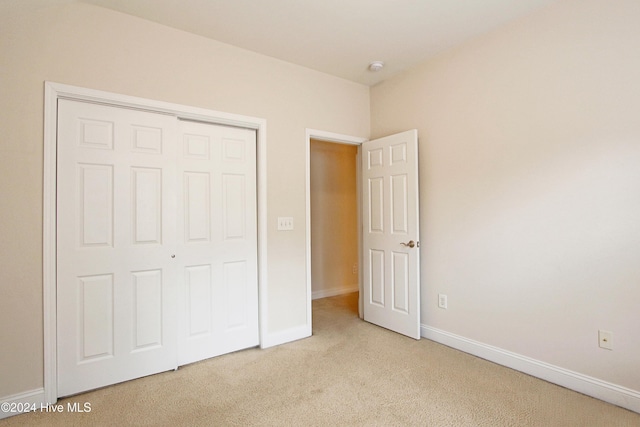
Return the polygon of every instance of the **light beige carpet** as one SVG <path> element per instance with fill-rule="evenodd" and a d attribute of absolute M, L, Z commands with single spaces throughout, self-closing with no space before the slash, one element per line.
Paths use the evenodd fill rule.
<path fill-rule="evenodd" d="M 416 341 L 361 321 L 357 316 L 357 293 L 313 301 L 313 337 L 266 350 L 252 349 L 208 360 L 180 368 L 177 372 L 167 372 L 94 391 L 58 401 L 65 406 L 70 402 L 91 403 L 91 413 L 29 413 L 2 420 L 0 426 L 27 425 L 95 425 L 238 426 L 259 425 L 282 426 L 624 426 L 640 426 L 640 415 L 483 360 L 424 339 Z"/>

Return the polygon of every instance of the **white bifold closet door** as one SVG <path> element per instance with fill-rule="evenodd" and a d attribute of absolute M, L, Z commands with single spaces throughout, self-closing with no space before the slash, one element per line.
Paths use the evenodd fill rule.
<path fill-rule="evenodd" d="M 256 254 L 255 131 L 214 125 L 181 122 L 171 115 L 61 99 L 58 106 L 57 246 L 57 340 L 58 396 L 64 396 L 176 368 L 183 364 L 258 344 Z"/>
<path fill-rule="evenodd" d="M 179 360 L 180 365 L 249 347 L 259 345 L 258 326 L 256 181 L 256 139 L 254 130 L 212 125 L 186 121 L 179 121 L 181 148 L 179 165 L 180 175 L 178 206 L 179 216 L 179 264 L 181 282 Z"/>

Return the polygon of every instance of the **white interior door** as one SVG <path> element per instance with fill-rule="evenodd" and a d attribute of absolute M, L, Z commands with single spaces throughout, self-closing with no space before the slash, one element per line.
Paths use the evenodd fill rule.
<path fill-rule="evenodd" d="M 176 227 L 175 185 L 176 179 L 176 118 L 165 115 L 61 99 L 58 106 L 57 293 L 57 334 L 58 396 L 63 396 L 171 369 L 177 368 L 176 323 L 176 267 L 172 257 L 175 253 Z"/>
<path fill-rule="evenodd" d="M 420 314 L 419 227 L 417 130 L 406 132 L 363 143 L 361 153 L 363 246 L 362 250 L 363 294 L 364 320 L 416 339 L 420 339 Z"/>
<path fill-rule="evenodd" d="M 181 287 L 181 314 L 179 345 L 179 365 L 185 364 L 226 353 L 258 345 L 257 220 L 256 211 L 256 131 L 252 130 L 185 121 L 179 121 L 180 142 L 179 167 L 180 178 L 178 204 L 179 208 L 179 262 Z"/>

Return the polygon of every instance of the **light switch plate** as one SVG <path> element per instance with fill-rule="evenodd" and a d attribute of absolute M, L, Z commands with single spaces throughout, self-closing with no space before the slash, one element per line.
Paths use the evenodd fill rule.
<path fill-rule="evenodd" d="M 278 217 L 278 230 L 283 231 L 293 230 L 294 229 L 293 218 L 294 217 Z"/>

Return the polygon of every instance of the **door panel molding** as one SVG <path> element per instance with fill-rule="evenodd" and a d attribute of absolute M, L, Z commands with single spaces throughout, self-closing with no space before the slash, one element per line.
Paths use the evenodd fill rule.
<path fill-rule="evenodd" d="M 51 404 L 57 402 L 57 360 L 56 351 L 57 345 L 56 326 L 57 322 L 56 307 L 56 233 L 57 215 L 56 211 L 57 169 L 56 159 L 57 147 L 57 105 L 59 99 L 68 99 L 165 114 L 181 119 L 253 129 L 257 130 L 257 146 L 258 248 L 259 330 L 261 348 L 271 341 L 268 336 L 267 276 L 267 171 L 266 142 L 267 121 L 261 118 L 233 114 L 206 109 L 73 86 L 45 81 L 44 130 L 43 222 L 43 308 L 44 330 L 44 400 L 43 404 Z M 146 143 L 138 147 L 142 150 L 151 150 L 154 146 Z M 142 138 L 145 142 L 150 142 L 150 138 Z"/>

